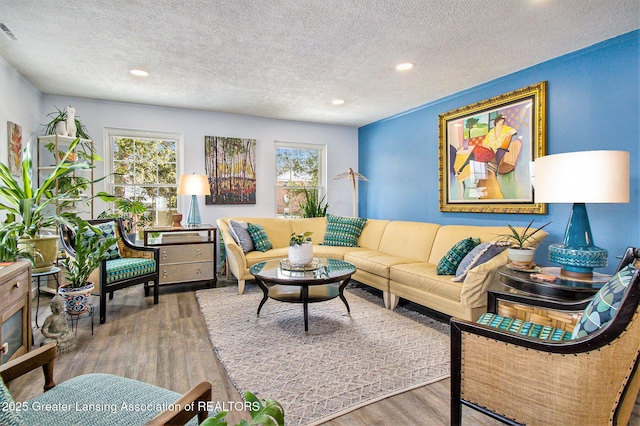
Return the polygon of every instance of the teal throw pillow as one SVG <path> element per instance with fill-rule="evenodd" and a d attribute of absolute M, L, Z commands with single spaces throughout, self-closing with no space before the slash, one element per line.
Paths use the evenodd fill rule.
<path fill-rule="evenodd" d="M 268 237 L 264 229 L 261 225 L 257 224 L 247 223 L 247 230 L 253 242 L 255 249 L 259 251 L 264 252 L 273 248 L 273 246 Z"/>
<path fill-rule="evenodd" d="M 467 254 L 480 243 L 480 238 L 471 238 L 471 237 L 460 241 L 453 246 L 440 260 L 436 268 L 437 275 L 454 275 L 459 265 Z"/>
<path fill-rule="evenodd" d="M 327 214 L 327 219 L 328 223 L 323 242 L 323 245 L 332 246 L 357 247 L 358 239 L 367 220 L 366 218 L 350 217 L 344 217 Z"/>
<path fill-rule="evenodd" d="M 612 277 L 596 294 L 584 311 L 572 334 L 572 339 L 583 337 L 593 333 L 608 323 L 616 314 L 622 300 L 631 281 L 632 277 L 636 270 L 632 265 L 627 265 Z"/>
<path fill-rule="evenodd" d="M 0 376 L 0 425 L 13 426 L 19 426 L 23 424 L 20 414 L 16 407 L 15 401 Z"/>
<path fill-rule="evenodd" d="M 468 272 L 472 269 L 490 260 L 507 249 L 507 244 L 502 242 L 490 241 L 491 242 L 482 243 L 473 248 L 463 259 L 458 266 L 455 275 L 457 276 L 451 280 L 457 282 L 463 282 Z"/>
<path fill-rule="evenodd" d="M 115 229 L 115 222 L 110 221 L 104 223 L 96 224 L 92 224 L 93 227 L 98 229 L 101 241 L 107 238 L 115 238 L 117 237 Z M 107 260 L 117 259 L 121 258 L 118 244 L 114 243 L 108 250 L 108 255 Z M 89 228 L 85 233 L 88 237 L 92 237 L 97 234 L 93 229 Z"/>

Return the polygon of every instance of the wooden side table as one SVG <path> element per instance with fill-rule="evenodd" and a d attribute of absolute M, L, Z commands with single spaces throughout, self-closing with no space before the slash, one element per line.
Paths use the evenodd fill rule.
<path fill-rule="evenodd" d="M 539 273 L 555 276 L 556 278 L 555 282 L 548 282 L 533 278 L 531 278 L 531 272 L 526 272 L 513 269 L 507 266 L 503 266 L 498 269 L 501 282 L 512 289 L 560 301 L 580 301 L 591 298 L 612 276 L 594 272 L 592 278 L 586 279 L 561 276 L 560 272 L 560 267 L 542 267 Z"/>

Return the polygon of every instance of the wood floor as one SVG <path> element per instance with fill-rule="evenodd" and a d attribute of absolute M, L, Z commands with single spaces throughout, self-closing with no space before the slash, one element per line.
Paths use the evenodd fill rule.
<path fill-rule="evenodd" d="M 78 345 L 75 351 L 56 359 L 55 380 L 59 383 L 81 374 L 95 372 L 115 374 L 147 382 L 182 393 L 203 380 L 213 383 L 213 402 L 224 403 L 242 401 L 214 353 L 195 295 L 195 286 L 186 285 L 176 288 L 162 288 L 159 305 L 153 305 L 152 297 L 144 298 L 141 286 L 117 291 L 107 306 L 107 322 L 100 326 L 96 315 L 93 337 L 89 318 L 81 320 L 78 329 Z M 326 423 L 333 426 L 384 425 L 449 425 L 449 380 L 447 379 L 364 407 Z M 37 370 L 12 382 L 9 387 L 17 401 L 26 400 L 42 392 L 43 380 L 41 370 Z M 463 423 L 467 425 L 494 425 L 500 423 L 474 410 L 463 407 Z M 234 411 L 227 415 L 228 424 L 234 424 L 250 417 L 248 413 Z M 49 314 L 48 296 L 42 295 L 39 316 L 40 325 Z M 640 398 L 638 398 L 630 425 L 640 426 Z M 36 347 L 42 339 L 39 330 L 35 328 L 34 335 Z M 221 278 L 217 286 L 236 285 L 235 281 L 227 282 Z"/>

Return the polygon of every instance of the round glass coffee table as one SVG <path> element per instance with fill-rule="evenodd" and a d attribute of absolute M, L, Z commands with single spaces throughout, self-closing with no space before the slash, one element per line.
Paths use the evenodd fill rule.
<path fill-rule="evenodd" d="M 251 266 L 250 270 L 264 294 L 257 310 L 257 316 L 268 298 L 288 303 L 302 303 L 303 305 L 305 331 L 308 331 L 308 304 L 326 301 L 339 297 L 345 305 L 350 315 L 349 305 L 344 295 L 344 288 L 348 285 L 350 278 L 356 271 L 356 267 L 351 263 L 335 259 L 321 259 L 315 258 L 310 264 L 303 267 L 296 267 L 289 264 L 288 259 L 280 259 L 261 262 Z"/>

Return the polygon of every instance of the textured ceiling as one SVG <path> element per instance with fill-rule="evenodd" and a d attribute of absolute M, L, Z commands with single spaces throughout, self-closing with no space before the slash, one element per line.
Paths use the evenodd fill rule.
<path fill-rule="evenodd" d="M 226 1 L 200 0 L 1 0 L 0 21 L 12 31 L 17 41 L 0 32 L 0 56 L 44 93 L 243 114 L 273 118 L 354 126 L 361 126 L 624 33 L 640 28 L 640 0 L 230 0 Z M 140 67 L 152 73 L 148 78 L 132 77 L 127 70 Z M 395 71 L 396 63 L 413 62 L 416 68 L 403 72 Z M 333 106 L 330 102 L 337 97 L 347 100 L 343 106 Z"/>

